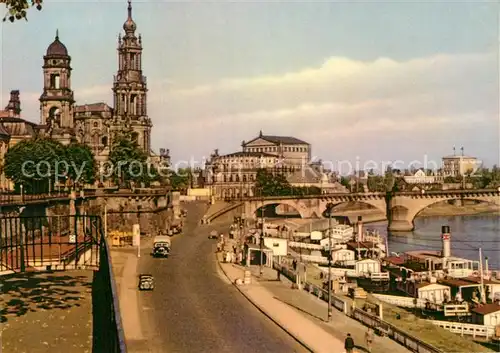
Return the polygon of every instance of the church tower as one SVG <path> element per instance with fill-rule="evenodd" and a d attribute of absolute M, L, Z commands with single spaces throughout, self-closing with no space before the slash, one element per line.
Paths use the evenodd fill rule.
<path fill-rule="evenodd" d="M 113 90 L 114 96 L 114 105 L 115 125 L 113 130 L 122 130 L 124 126 L 132 131 L 132 138 L 137 141 L 138 145 L 149 155 L 151 150 L 150 144 L 151 144 L 150 136 L 152 124 L 147 115 L 147 86 L 146 77 L 142 75 L 142 40 L 140 35 L 137 37 L 135 33 L 137 27 L 132 18 L 132 6 L 130 0 L 128 2 L 128 17 L 123 26 L 124 32 L 124 36 L 119 35 L 118 42 L 118 71 L 114 78 Z"/>
<path fill-rule="evenodd" d="M 70 134 L 74 126 L 73 113 L 74 99 L 74 95 L 71 89 L 71 59 L 65 46 L 59 39 L 59 35 L 57 30 L 55 39 L 49 46 L 44 57 L 43 73 L 44 77 L 44 85 L 43 92 L 39 99 L 40 103 L 41 120 L 41 124 L 47 126 L 46 131 L 51 135 L 58 134 L 62 139 L 64 135 Z M 65 136 L 64 139 L 69 139 L 69 136 Z M 52 136 L 56 138 L 59 136 Z"/>

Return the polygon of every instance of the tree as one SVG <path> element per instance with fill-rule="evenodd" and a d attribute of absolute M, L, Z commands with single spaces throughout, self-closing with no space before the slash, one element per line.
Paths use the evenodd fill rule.
<path fill-rule="evenodd" d="M 139 147 L 137 143 L 132 137 L 131 131 L 124 131 L 116 135 L 112 144 L 109 156 L 109 160 L 113 167 L 113 169 L 111 177 L 116 184 L 120 186 L 129 187 L 134 183 L 140 183 L 149 184 L 150 182 L 158 179 L 158 174 L 154 167 L 147 163 L 147 154 Z"/>
<path fill-rule="evenodd" d="M 32 7 L 36 7 L 36 9 L 40 11 L 42 8 L 42 4 L 43 0 L 0 0 L 1 3 L 4 3 L 8 11 L 8 12 L 3 19 L 4 23 L 7 19 L 11 22 L 15 22 L 14 21 L 23 19 L 27 20 L 27 14 L 26 10 Z"/>
<path fill-rule="evenodd" d="M 385 192 L 386 190 L 384 177 L 379 175 L 369 175 L 367 181 L 368 190 L 371 192 Z"/>
<path fill-rule="evenodd" d="M 69 167 L 67 175 L 69 179 L 73 181 L 73 183 L 84 183 L 91 184 L 95 182 L 96 166 L 94 156 L 91 149 L 87 145 L 76 143 L 72 143 L 66 147 L 66 156 Z"/>
<path fill-rule="evenodd" d="M 256 187 L 259 196 L 285 196 L 291 194 L 291 186 L 283 174 L 278 174 L 274 175 L 266 169 L 258 169 L 256 177 Z"/>
<path fill-rule="evenodd" d="M 170 184 L 173 190 L 177 191 L 180 190 L 187 189 L 190 185 L 190 177 L 191 171 L 187 168 L 180 168 L 176 171 L 171 171 L 170 176 Z"/>
<path fill-rule="evenodd" d="M 350 187 L 350 182 L 348 177 L 342 176 L 340 178 L 340 184 L 347 188 L 348 189 L 350 189 L 351 185 Z"/>
<path fill-rule="evenodd" d="M 64 146 L 58 142 L 50 139 L 34 139 L 30 140 L 25 140 L 20 142 L 8 150 L 5 156 L 4 170 L 6 177 L 14 182 L 16 190 L 19 190 L 21 185 L 27 193 L 46 192 L 50 189 L 49 183 L 57 178 L 62 176 L 60 170 L 66 161 L 66 152 Z"/>

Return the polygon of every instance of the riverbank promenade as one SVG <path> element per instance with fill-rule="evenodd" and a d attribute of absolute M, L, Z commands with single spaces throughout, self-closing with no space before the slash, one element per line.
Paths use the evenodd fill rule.
<path fill-rule="evenodd" d="M 240 292 L 260 310 L 276 323 L 310 350 L 319 353 L 344 352 L 344 340 L 347 333 L 351 333 L 357 346 L 356 352 L 365 352 L 364 335 L 367 329 L 362 324 L 333 309 L 332 322 L 327 322 L 327 304 L 323 301 L 302 290 L 292 289 L 292 283 L 282 275 L 278 281 L 276 270 L 264 267 L 263 275 L 259 276 L 259 268 L 254 266 L 247 268 L 234 264 L 221 262 L 222 258 L 218 253 L 219 265 L 229 281 L 234 284 L 237 279 L 243 279 L 245 269 L 250 270 L 252 275 L 250 284 L 236 285 Z M 406 353 L 410 351 L 388 338 L 376 337 L 372 349 L 372 353 Z"/>
<path fill-rule="evenodd" d="M 89 353 L 93 350 L 92 283 L 93 271 L 66 271 L 64 272 L 35 272 L 11 275 L 2 277 L 2 293 L 0 303 L 2 308 L 0 312 L 1 328 L 2 353 L 51 353 L 56 352 Z"/>

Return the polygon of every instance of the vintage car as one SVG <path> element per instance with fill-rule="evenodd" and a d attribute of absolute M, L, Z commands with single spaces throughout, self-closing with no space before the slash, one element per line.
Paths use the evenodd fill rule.
<path fill-rule="evenodd" d="M 218 232 L 215 230 L 214 230 L 209 234 L 208 238 L 211 239 L 218 239 L 219 237 Z"/>
<path fill-rule="evenodd" d="M 175 220 L 170 227 L 170 230 L 172 234 L 178 234 L 182 232 L 182 229 L 183 225 L 181 220 Z"/>
<path fill-rule="evenodd" d="M 138 286 L 140 291 L 145 290 L 153 290 L 154 288 L 154 279 L 152 275 L 150 274 L 140 274 L 139 277 L 139 284 Z"/>
<path fill-rule="evenodd" d="M 155 257 L 166 257 L 170 254 L 171 246 L 171 240 L 169 236 L 156 236 L 153 241 L 153 246 L 152 255 Z"/>

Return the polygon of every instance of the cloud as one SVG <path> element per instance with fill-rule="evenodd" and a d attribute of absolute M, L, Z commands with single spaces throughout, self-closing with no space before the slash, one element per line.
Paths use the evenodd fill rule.
<path fill-rule="evenodd" d="M 153 144 L 155 148 L 163 147 L 170 148 L 175 159 L 206 156 L 216 147 L 223 152 L 238 150 L 242 140 L 250 140 L 261 130 L 269 134 L 292 135 L 310 142 L 313 146 L 313 153 L 325 159 L 353 159 L 360 156 L 364 159 L 418 159 L 425 153 L 433 154 L 434 159 L 450 152 L 453 145 L 464 145 L 467 151 L 493 163 L 498 159 L 498 67 L 495 54 L 490 53 L 438 55 L 405 61 L 382 58 L 372 61 L 359 61 L 341 57 L 330 57 L 317 67 L 307 67 L 300 70 L 273 75 L 225 78 L 186 87 L 178 77 L 175 82 L 165 78 L 148 77 L 148 112 L 153 121 Z M 112 103 L 111 86 L 74 90 L 78 102 L 105 101 Z"/>
<path fill-rule="evenodd" d="M 222 79 L 217 82 L 188 87 L 172 84 L 159 96 L 149 111 L 160 111 L 168 119 L 152 119 L 157 126 L 156 137 L 170 136 L 174 156 L 176 147 L 186 154 L 209 153 L 211 148 L 219 147 L 226 152 L 239 149 L 240 141 L 252 139 L 261 128 L 265 133 L 293 135 L 313 143 L 314 152 L 325 158 L 354 158 L 361 155 L 365 158 L 417 158 L 419 153 L 435 153 L 436 158 L 449 151 L 455 143 L 469 144 L 468 149 L 477 154 L 492 152 L 484 148 L 485 132 L 494 151 L 498 144 L 498 69 L 495 55 L 487 53 L 456 55 L 439 55 L 399 62 L 389 58 L 380 58 L 371 62 L 363 62 L 335 56 L 324 61 L 323 65 L 278 75 Z M 189 135 L 189 146 L 182 139 Z M 499 158 L 495 151 L 491 159 Z"/>

